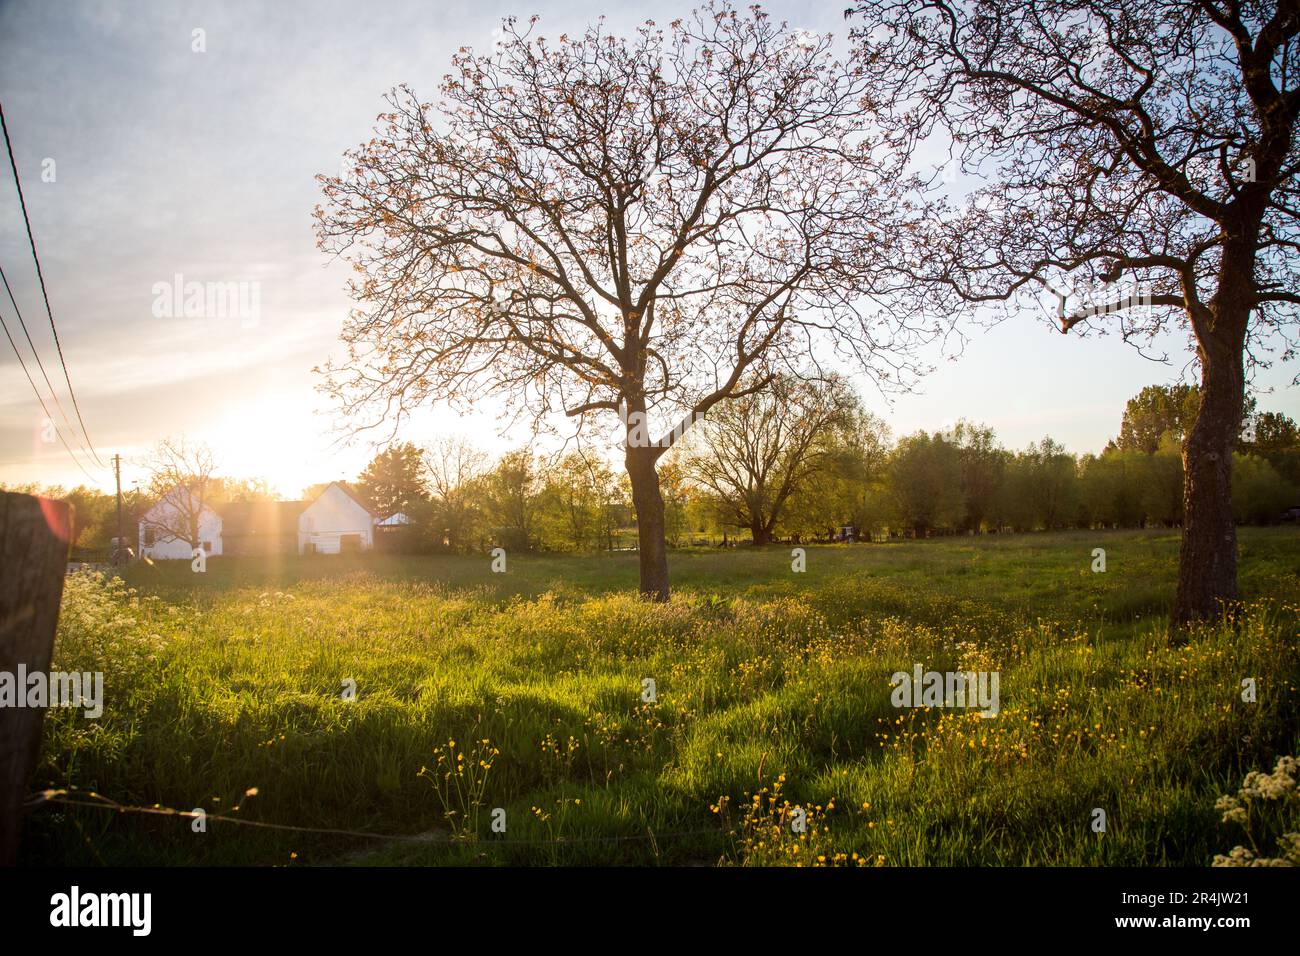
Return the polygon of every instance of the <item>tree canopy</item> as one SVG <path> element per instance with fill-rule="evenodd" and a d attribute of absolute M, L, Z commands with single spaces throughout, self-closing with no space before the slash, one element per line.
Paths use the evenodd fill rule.
<path fill-rule="evenodd" d="M 361 427 L 396 418 L 431 400 L 466 406 L 485 394 L 500 396 L 538 428 L 562 411 L 580 426 L 593 413 L 617 415 L 626 431 L 625 458 L 639 520 L 642 591 L 661 600 L 668 595 L 663 509 L 655 463 L 690 424 L 717 406 L 816 356 L 849 362 L 887 387 L 904 386 L 923 371 L 913 349 L 941 331 L 942 319 L 909 320 L 879 311 L 873 299 L 888 283 L 891 244 L 912 213 L 905 139 L 874 124 L 878 109 L 866 70 L 833 56 L 830 37 L 790 29 L 761 11 L 708 5 L 663 27 L 648 21 L 629 37 L 611 36 L 599 22 L 576 36 L 543 37 L 536 21 L 506 20 L 494 53 L 459 52 L 435 106 L 405 86 L 392 92 L 373 139 L 350 153 L 347 175 L 323 179 L 327 203 L 316 211 L 320 245 L 351 260 L 359 275 L 350 288 L 358 307 L 344 329 L 348 361 L 326 369 L 324 387 Z"/>
<path fill-rule="evenodd" d="M 962 170 L 978 181 L 970 194 L 954 202 L 936 198 L 928 226 L 898 256 L 917 284 L 916 310 L 948 309 L 968 314 L 999 304 L 1021 309 L 1046 292 L 1052 319 L 1064 331 L 1114 331 L 1146 348 L 1162 330 L 1178 329 L 1191 339 L 1201 374 L 1201 404 L 1185 439 L 1185 516 L 1175 620 L 1180 624 L 1224 612 L 1236 598 L 1236 546 L 1231 500 L 1232 453 L 1240 430 L 1247 364 L 1292 351 L 1297 320 L 1300 236 L 1300 148 L 1294 132 L 1300 112 L 1300 7 L 1292 0 L 982 0 L 978 2 L 867 0 L 851 9 L 862 63 L 891 109 L 891 121 L 920 140 L 939 132 L 955 145 Z"/>

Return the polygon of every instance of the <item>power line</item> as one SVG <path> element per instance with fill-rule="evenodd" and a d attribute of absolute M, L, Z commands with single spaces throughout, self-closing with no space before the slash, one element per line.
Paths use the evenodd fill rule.
<path fill-rule="evenodd" d="M 44 367 L 36 347 L 31 337 L 2 266 L 0 266 L 0 276 L 11 303 L 15 310 L 19 322 L 40 371 L 54 402 L 70 432 L 76 437 L 74 428 L 61 403 Z M 90 454 L 82 441 L 77 437 L 78 444 L 84 453 Z"/>
<path fill-rule="evenodd" d="M 56 348 L 69 390 L 74 409 L 83 434 L 95 460 L 101 467 L 105 467 L 96 452 L 81 415 L 61 348 L 61 344 L 57 332 L 38 254 L 25 204 L 25 200 L 8 130 L 4 117 L 2 103 L 0 103 L 0 127 L 3 131 L 14 180 L 39 281 Z"/>
<path fill-rule="evenodd" d="M 3 313 L 0 313 L 0 327 L 2 327 L 9 342 L 19 360 L 22 369 L 33 389 L 40 404 L 56 433 L 73 460 L 92 482 L 96 480 L 84 466 L 68 444 L 49 411 L 29 371 L 23 358 L 16 345 L 7 325 L 4 320 Z"/>

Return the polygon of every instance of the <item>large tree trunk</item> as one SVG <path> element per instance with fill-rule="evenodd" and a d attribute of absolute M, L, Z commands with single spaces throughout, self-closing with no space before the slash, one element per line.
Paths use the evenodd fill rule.
<path fill-rule="evenodd" d="M 769 544 L 771 540 L 771 535 L 769 529 L 761 519 L 755 519 L 751 521 L 750 528 L 754 546 L 760 546 Z"/>
<path fill-rule="evenodd" d="M 630 481 L 637 522 L 640 569 L 640 589 L 642 596 L 657 601 L 668 601 L 669 588 L 665 528 L 665 512 L 656 466 L 658 448 L 651 447 L 627 447 L 625 462 Z"/>
<path fill-rule="evenodd" d="M 1240 251 L 1236 256 L 1226 249 L 1218 291 L 1210 305 L 1212 327 L 1198 329 L 1198 348 L 1202 369 L 1201 404 L 1183 448 L 1184 482 L 1184 512 L 1177 595 L 1173 615 L 1174 624 L 1181 626 L 1223 614 L 1237 598 L 1237 546 L 1231 496 L 1232 455 L 1240 432 L 1244 398 L 1244 338 L 1250 311 L 1250 280 L 1253 269 L 1253 253 Z"/>

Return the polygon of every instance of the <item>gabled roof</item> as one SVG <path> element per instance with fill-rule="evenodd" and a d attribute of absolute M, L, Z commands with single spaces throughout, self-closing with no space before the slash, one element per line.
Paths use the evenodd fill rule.
<path fill-rule="evenodd" d="M 332 487 L 337 487 L 357 504 L 373 517 L 378 517 L 364 499 L 344 481 L 332 481 L 311 504 L 313 504 L 317 501 Z"/>
<path fill-rule="evenodd" d="M 151 523 L 155 521 L 155 515 L 165 504 L 174 511 L 183 506 L 178 497 L 183 493 L 190 493 L 190 508 L 195 502 L 193 493 L 188 486 L 177 485 L 168 491 L 156 502 L 147 509 L 141 516 L 141 520 Z M 211 503 L 205 502 L 202 512 L 220 515 L 214 508 Z"/>
<path fill-rule="evenodd" d="M 306 501 L 254 501 L 227 503 L 218 509 L 223 521 L 223 534 L 230 536 L 247 535 L 251 534 L 275 536 L 296 534 L 298 527 L 298 518 L 308 505 Z"/>

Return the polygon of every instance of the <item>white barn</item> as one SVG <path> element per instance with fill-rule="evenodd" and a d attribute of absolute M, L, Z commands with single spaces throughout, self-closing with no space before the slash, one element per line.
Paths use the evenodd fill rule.
<path fill-rule="evenodd" d="M 298 534 L 298 554 L 313 553 L 334 554 L 346 551 L 373 549 L 374 544 L 374 526 L 377 518 L 364 503 L 342 482 L 333 482 L 299 515 Z"/>
<path fill-rule="evenodd" d="M 189 493 L 179 487 L 169 492 L 142 517 L 139 523 L 139 556 L 157 560 L 190 560 L 194 554 L 191 544 L 177 535 L 191 510 L 180 507 L 184 501 L 178 496 Z M 208 557 L 222 555 L 222 520 L 220 515 L 205 504 L 199 514 L 198 530 L 201 546 Z"/>

